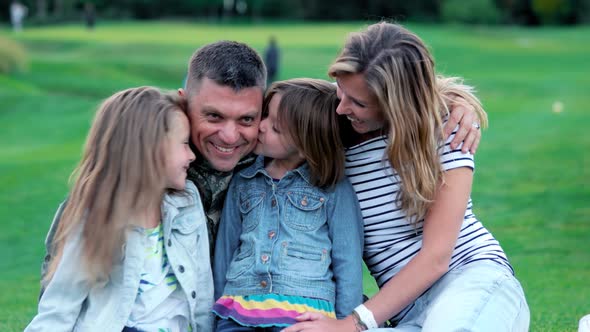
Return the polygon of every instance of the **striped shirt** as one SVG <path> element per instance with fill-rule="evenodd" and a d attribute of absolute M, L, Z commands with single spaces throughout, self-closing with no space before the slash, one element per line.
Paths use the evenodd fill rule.
<path fill-rule="evenodd" d="M 418 252 L 422 246 L 423 219 L 411 225 L 397 198 L 400 187 L 400 180 L 396 171 L 392 168 L 385 155 L 388 141 L 387 136 L 380 136 L 346 149 L 346 173 L 356 192 L 361 208 L 364 221 L 364 261 L 380 288 L 412 259 Z M 500 245 L 492 235 L 477 219 L 472 210 L 472 202 L 471 197 L 468 202 L 461 228 L 450 263 L 449 270 L 479 260 L 492 260 L 507 267 L 513 271 Z M 455 150 L 450 150 L 450 143 L 455 134 L 454 132 L 440 151 L 440 159 L 444 171 L 462 167 L 474 168 L 473 155 L 461 152 L 460 147 Z"/>

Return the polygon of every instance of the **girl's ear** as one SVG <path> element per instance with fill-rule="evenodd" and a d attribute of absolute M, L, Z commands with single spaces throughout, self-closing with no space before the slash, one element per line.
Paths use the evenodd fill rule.
<path fill-rule="evenodd" d="M 179 96 L 184 97 L 185 97 L 185 92 L 183 88 L 179 88 L 178 91 Z"/>

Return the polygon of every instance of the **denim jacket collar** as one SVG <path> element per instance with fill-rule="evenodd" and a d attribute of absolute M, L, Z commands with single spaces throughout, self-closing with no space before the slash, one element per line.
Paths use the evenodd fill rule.
<path fill-rule="evenodd" d="M 194 184 L 187 180 L 184 191 L 169 191 L 165 194 L 161 205 L 162 217 L 162 221 L 165 228 L 164 230 L 167 235 L 171 229 L 179 229 L 194 228 L 198 225 L 191 220 L 186 218 L 176 218 L 180 211 L 187 207 L 191 206 L 197 203 L 195 199 L 199 194 Z"/>
<path fill-rule="evenodd" d="M 270 179 L 272 178 L 268 173 L 264 167 L 266 158 L 263 156 L 258 156 L 254 164 L 238 174 L 243 178 L 250 179 L 254 177 L 258 174 L 262 174 Z M 297 174 L 310 185 L 313 185 L 311 179 L 311 175 L 308 163 L 306 162 L 294 170 L 288 171 L 284 177 L 286 177 L 290 174 Z"/>

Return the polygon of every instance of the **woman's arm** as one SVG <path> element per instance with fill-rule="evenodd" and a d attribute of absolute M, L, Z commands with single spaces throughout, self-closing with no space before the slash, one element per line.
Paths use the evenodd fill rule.
<path fill-rule="evenodd" d="M 445 183 L 441 185 L 436 196 L 435 201 L 429 210 L 424 222 L 422 247 L 415 257 L 384 285 L 376 295 L 364 304 L 372 311 L 377 323 L 382 323 L 399 312 L 414 300 L 442 276 L 447 271 L 460 229 L 471 190 L 473 171 L 465 166 L 445 172 Z"/>
<path fill-rule="evenodd" d="M 447 271 L 452 253 L 456 243 L 470 194 L 473 174 L 472 170 L 466 166 L 445 172 L 445 183 L 440 187 L 433 203 L 424 221 L 422 247 L 415 257 L 382 287 L 376 295 L 367 301 L 365 305 L 373 314 L 379 325 L 396 314 L 412 302 L 442 276 Z M 340 321 L 323 319 L 298 323 L 284 330 L 285 332 L 306 331 L 342 332 L 354 331 L 354 322 L 350 316 Z M 313 315 L 305 315 L 302 319 L 316 319 L 320 318 Z"/>

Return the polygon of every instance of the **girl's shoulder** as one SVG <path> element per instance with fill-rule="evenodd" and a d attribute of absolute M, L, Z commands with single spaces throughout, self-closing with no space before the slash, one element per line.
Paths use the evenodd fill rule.
<path fill-rule="evenodd" d="M 199 191 L 196 186 L 192 181 L 187 179 L 185 183 L 185 189 L 178 191 L 172 191 L 167 193 L 164 197 L 164 206 L 171 206 L 180 209 L 195 206 L 201 207 L 202 205 Z"/>

